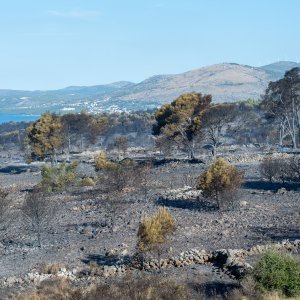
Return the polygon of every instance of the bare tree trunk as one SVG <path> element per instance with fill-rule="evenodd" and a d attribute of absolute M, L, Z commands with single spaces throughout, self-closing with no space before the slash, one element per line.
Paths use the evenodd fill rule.
<path fill-rule="evenodd" d="M 71 146 L 71 142 L 70 129 L 68 125 L 68 135 L 67 142 L 68 142 L 67 146 L 66 161 L 69 162 L 70 162 L 70 156 Z"/>
<path fill-rule="evenodd" d="M 83 151 L 83 134 L 80 134 L 80 149 L 82 153 Z"/>
<path fill-rule="evenodd" d="M 57 156 L 56 149 L 53 150 L 52 159 L 52 165 L 57 165 Z"/>
<path fill-rule="evenodd" d="M 284 131 L 283 125 L 281 122 L 279 129 L 279 145 L 281 146 L 283 145 Z"/>
<path fill-rule="evenodd" d="M 189 159 L 194 160 L 195 158 L 195 149 L 194 140 L 190 141 L 188 141 L 187 144 L 189 151 Z"/>
<path fill-rule="evenodd" d="M 216 154 L 216 149 L 215 145 L 212 145 L 212 157 L 214 158 Z"/>
<path fill-rule="evenodd" d="M 121 150 L 119 145 L 118 147 L 118 161 L 122 160 L 121 159 L 121 152 L 120 154 Z"/>

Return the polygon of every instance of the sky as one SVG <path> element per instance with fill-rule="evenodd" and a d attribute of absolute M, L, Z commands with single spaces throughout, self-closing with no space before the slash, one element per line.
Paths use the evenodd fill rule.
<path fill-rule="evenodd" d="M 0 0 L 0 89 L 21 89 L 28 90 L 43 89 L 55 89 L 73 85 L 93 85 L 104 84 L 122 80 L 139 82 L 153 75 L 162 74 L 175 74 L 213 64 L 225 62 L 232 62 L 256 66 L 265 65 L 279 60 L 300 61 L 300 23 L 299 19 L 300 0 L 153 0 L 149 1 L 133 0 L 8 0 Z"/>

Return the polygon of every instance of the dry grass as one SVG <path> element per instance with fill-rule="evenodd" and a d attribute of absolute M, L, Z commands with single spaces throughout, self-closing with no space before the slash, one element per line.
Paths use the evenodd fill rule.
<path fill-rule="evenodd" d="M 43 274 L 51 274 L 55 275 L 56 274 L 63 268 L 65 268 L 65 265 L 61 263 L 55 263 L 51 264 L 47 264 L 41 265 L 38 271 Z"/>
<path fill-rule="evenodd" d="M 66 279 L 57 278 L 57 279 L 46 280 L 41 283 L 37 290 L 21 294 L 13 297 L 12 300 L 79 300 L 83 299 L 81 296 L 81 291 L 72 289 L 69 283 Z"/>
<path fill-rule="evenodd" d="M 100 299 L 107 300 L 169 300 L 185 300 L 189 299 L 188 292 L 186 286 L 177 284 L 173 282 L 169 281 L 161 281 L 157 280 L 153 279 L 144 279 L 135 281 L 127 280 L 121 283 L 115 284 L 111 284 L 107 285 L 103 284 L 98 286 L 86 295 L 83 299 L 86 300 L 96 300 Z"/>
<path fill-rule="evenodd" d="M 261 298 L 243 297 L 242 291 L 236 286 L 221 286 L 221 288 L 227 288 L 226 292 L 217 291 L 220 287 L 216 285 L 212 286 L 206 286 L 201 284 L 197 286 L 183 283 L 177 283 L 173 281 L 165 279 L 161 279 L 151 276 L 141 279 L 134 279 L 128 276 L 121 282 L 117 282 L 104 284 L 100 284 L 95 287 L 75 288 L 72 287 L 66 279 L 57 278 L 43 281 L 34 291 L 30 291 L 19 295 L 14 296 L 11 300 L 187 300 L 191 299 L 198 300 L 210 299 L 223 300 L 240 300 L 265 299 Z M 266 300 L 280 300 L 283 298 L 266 298 Z"/>
<path fill-rule="evenodd" d="M 291 300 L 300 300 L 300 296 L 298 297 L 296 297 L 288 298 L 281 295 L 276 292 L 272 293 L 269 293 L 265 295 L 262 296 L 262 299 L 265 300 L 286 300 L 284 299 Z"/>

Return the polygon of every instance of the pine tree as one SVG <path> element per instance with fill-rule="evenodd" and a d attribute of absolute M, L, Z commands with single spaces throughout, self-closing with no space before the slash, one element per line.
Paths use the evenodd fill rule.
<path fill-rule="evenodd" d="M 63 142 L 61 131 L 62 125 L 60 118 L 50 113 L 44 113 L 39 120 L 38 120 L 31 126 L 27 130 L 29 144 L 31 148 L 31 157 L 33 158 L 44 159 L 48 155 L 50 155 L 52 164 L 57 162 L 56 154 L 58 149 L 62 146 Z"/>

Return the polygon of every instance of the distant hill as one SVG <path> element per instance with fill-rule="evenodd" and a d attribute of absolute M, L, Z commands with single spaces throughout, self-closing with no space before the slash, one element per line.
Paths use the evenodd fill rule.
<path fill-rule="evenodd" d="M 263 66 L 260 68 L 268 72 L 273 73 L 274 77 L 278 78 L 279 77 L 283 77 L 285 72 L 295 67 L 300 67 L 300 64 L 295 62 L 287 61 L 282 61 L 278 62 Z"/>
<path fill-rule="evenodd" d="M 92 112 L 124 110 L 142 110 L 156 107 L 171 101 L 183 93 L 195 91 L 205 94 L 212 94 L 214 102 L 231 102 L 239 100 L 251 98 L 258 99 L 264 92 L 269 82 L 280 79 L 287 70 L 300 65 L 294 62 L 283 61 L 260 67 L 255 67 L 231 63 L 227 63 L 217 64 L 189 71 L 184 73 L 172 75 L 155 75 L 139 83 L 134 83 L 126 81 L 117 82 L 105 85 L 87 86 L 71 86 L 60 90 L 44 91 L 34 91 L 0 90 L 0 109 L 2 113 L 40 113 L 46 111 L 66 112 L 79 111 L 84 108 Z"/>

